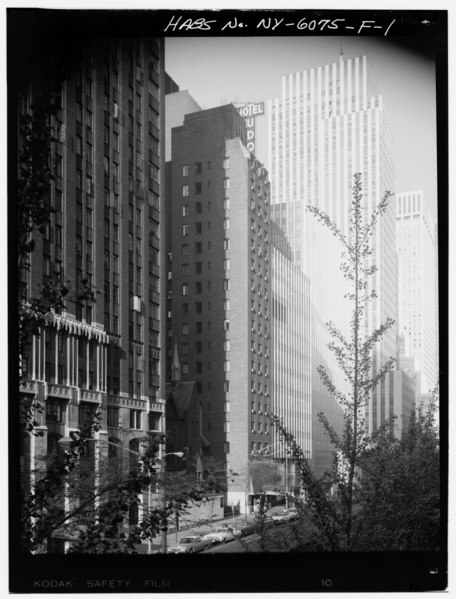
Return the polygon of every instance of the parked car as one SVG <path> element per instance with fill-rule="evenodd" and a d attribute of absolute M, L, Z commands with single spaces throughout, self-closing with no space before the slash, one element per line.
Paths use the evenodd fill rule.
<path fill-rule="evenodd" d="M 226 527 L 217 527 L 210 533 L 204 535 L 203 538 L 204 541 L 209 541 L 213 543 L 225 543 L 235 539 L 235 535 Z"/>
<path fill-rule="evenodd" d="M 204 551 L 212 544 L 202 537 L 198 535 L 190 535 L 182 538 L 177 544 L 172 546 L 168 548 L 168 553 L 194 553 Z"/>
<path fill-rule="evenodd" d="M 280 511 L 275 512 L 271 514 L 272 521 L 276 523 L 289 521 L 296 518 L 297 517 L 297 513 L 296 508 L 290 508 L 289 510 L 285 509 L 283 509 Z"/>
<path fill-rule="evenodd" d="M 253 534 L 257 531 L 258 527 L 258 523 L 256 522 L 252 522 L 243 526 L 240 530 L 241 534 L 239 535 L 242 537 L 248 536 Z"/>
<path fill-rule="evenodd" d="M 224 528 L 233 534 L 236 539 L 242 535 L 242 530 L 234 527 L 234 526 L 226 524 L 222 524 L 221 527 Z"/>

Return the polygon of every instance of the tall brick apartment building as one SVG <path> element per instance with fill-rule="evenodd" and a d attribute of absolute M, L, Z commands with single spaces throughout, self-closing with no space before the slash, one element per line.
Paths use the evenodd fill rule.
<path fill-rule="evenodd" d="M 35 468 L 39 457 L 54 451 L 95 412 L 102 412 L 101 431 L 93 435 L 100 440 L 89 445 L 95 471 L 102 452 L 120 459 L 123 449 L 138 450 L 140 438 L 150 431 L 164 431 L 164 378 L 161 373 L 161 253 L 163 194 L 162 142 L 164 93 L 163 40 L 151 38 L 97 38 L 84 46 L 82 59 L 74 63 L 60 93 L 60 107 L 50 123 L 56 139 L 51 145 L 53 177 L 49 185 L 49 200 L 54 211 L 43 235 L 37 233 L 27 278 L 28 292 L 32 297 L 45 276 L 62 275 L 76 289 L 85 282 L 97 289 L 95 303 L 67 301 L 65 309 L 51 312 L 39 336 L 34 336 L 24 360 L 24 370 L 19 392 L 39 400 L 45 412 L 37 415 L 42 437 L 25 437 L 22 449 L 24 469 Z M 19 99 L 21 114 L 28 114 L 41 94 L 40 85 L 25 87 Z"/>
<path fill-rule="evenodd" d="M 250 453 L 271 444 L 271 432 L 267 413 L 271 408 L 270 364 L 271 348 L 270 302 L 271 274 L 269 227 L 269 184 L 265 169 L 246 149 L 245 121 L 231 104 L 186 115 L 183 125 L 172 130 L 172 159 L 167 177 L 167 216 L 172 224 L 167 250 L 171 260 L 168 275 L 169 355 L 178 356 L 182 381 L 195 381 L 200 398 L 200 417 L 195 424 L 202 438 L 201 449 L 203 456 L 212 456 L 240 475 L 230 488 L 227 499 L 230 505 L 234 502 L 244 511 Z"/>

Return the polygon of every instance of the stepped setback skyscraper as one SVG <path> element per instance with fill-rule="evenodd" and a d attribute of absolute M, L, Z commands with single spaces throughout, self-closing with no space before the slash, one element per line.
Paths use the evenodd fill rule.
<path fill-rule="evenodd" d="M 321 225 L 310 221 L 313 217 L 306 210 L 306 205 L 318 206 L 334 220 L 343 233 L 348 233 L 349 209 L 354 172 L 361 172 L 367 218 L 386 192 L 394 190 L 394 171 L 392 159 L 391 127 L 382 96 L 377 95 L 366 56 L 347 59 L 341 54 L 336 62 L 282 77 L 282 96 L 269 102 L 269 165 L 273 218 L 284 228 L 290 239 L 295 261 L 310 278 L 311 311 L 313 327 L 312 338 L 312 387 L 315 412 L 323 411 L 336 422 L 339 417 L 338 406 L 331 400 L 318 378 L 316 366 L 324 364 L 336 382 L 343 384 L 338 378 L 337 368 L 326 347 L 329 339 L 324 323 L 331 319 L 342 329 L 350 319 L 344 304 L 344 284 L 336 267 L 340 262 L 341 247 L 331 241 Z M 394 209 L 391 205 L 376 227 L 373 239 L 373 259 L 378 269 L 371 284 L 378 297 L 369 307 L 366 318 L 366 332 L 373 331 L 389 317 L 396 319 L 396 270 Z M 373 393 L 367 413 L 370 430 L 375 429 L 390 413 L 379 386 Z M 389 356 L 396 356 L 396 332 L 392 328 L 378 344 L 373 357 L 374 369 L 379 368 Z M 314 442 L 317 472 L 329 466 L 330 448 L 314 418 Z"/>
<path fill-rule="evenodd" d="M 396 239 L 399 262 L 399 332 L 404 338 L 404 353 L 406 357 L 414 358 L 414 370 L 419 373 L 417 393 L 429 393 L 437 383 L 438 366 L 436 362 L 436 354 L 437 341 L 435 316 L 437 303 L 436 274 L 436 252 L 435 225 L 422 190 L 396 194 Z"/>

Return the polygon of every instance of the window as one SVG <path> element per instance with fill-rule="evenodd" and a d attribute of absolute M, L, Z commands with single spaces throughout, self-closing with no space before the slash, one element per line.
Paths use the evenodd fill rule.
<path fill-rule="evenodd" d="M 223 287 L 224 291 L 229 291 L 230 287 L 230 280 L 228 279 L 224 279 L 223 283 Z"/>
<path fill-rule="evenodd" d="M 225 157 L 223 161 L 223 167 L 224 169 L 228 169 L 229 167 L 229 158 L 227 157 Z"/>
<path fill-rule="evenodd" d="M 189 373 L 189 364 L 185 362 L 184 362 L 182 366 L 182 372 L 184 375 L 188 375 Z"/>
<path fill-rule="evenodd" d="M 107 425 L 110 427 L 118 427 L 119 425 L 119 408 L 108 406 L 107 411 Z"/>
<path fill-rule="evenodd" d="M 195 233 L 197 234 L 201 234 L 202 232 L 202 223 L 200 222 L 196 222 L 195 225 Z"/>
<path fill-rule="evenodd" d="M 186 282 L 185 284 L 182 284 L 182 294 L 183 296 L 187 296 L 189 291 L 189 286 Z"/>
<path fill-rule="evenodd" d="M 223 206 L 224 210 L 228 210 L 230 207 L 230 202 L 229 198 L 225 198 L 223 201 Z"/>
<path fill-rule="evenodd" d="M 201 354 L 202 352 L 202 342 L 199 341 L 195 343 L 195 349 L 196 353 Z"/>
<path fill-rule="evenodd" d="M 133 429 L 141 429 L 141 411 L 139 410 L 130 410 L 130 428 Z"/>
<path fill-rule="evenodd" d="M 187 177 L 188 175 L 188 165 L 183 165 L 182 168 L 182 177 Z"/>
<path fill-rule="evenodd" d="M 195 165 L 195 175 L 198 175 L 202 173 L 202 163 L 200 162 L 196 162 Z"/>
<path fill-rule="evenodd" d="M 227 380 L 225 380 L 223 384 L 223 388 L 224 392 L 229 392 L 229 381 Z"/>
<path fill-rule="evenodd" d="M 230 260 L 228 259 L 224 259 L 224 270 L 228 270 L 230 267 Z"/>
<path fill-rule="evenodd" d="M 202 212 L 202 203 L 200 202 L 198 202 L 195 204 L 196 208 L 196 213 L 199 214 Z"/>
<path fill-rule="evenodd" d="M 203 322 L 199 321 L 195 323 L 195 330 L 197 334 L 201 334 L 202 332 L 202 323 Z"/>
<path fill-rule="evenodd" d="M 230 340 L 224 340 L 224 351 L 230 351 Z"/>
<path fill-rule="evenodd" d="M 225 311 L 229 311 L 230 309 L 230 300 L 225 300 L 224 303 L 224 309 Z"/>
<path fill-rule="evenodd" d="M 189 248 L 188 244 L 183 244 L 182 247 L 182 256 L 188 256 L 189 254 Z"/>
<path fill-rule="evenodd" d="M 195 185 L 195 194 L 201 194 L 202 192 L 202 183 L 200 182 L 196 182 Z"/>
<path fill-rule="evenodd" d="M 229 189 L 230 187 L 230 179 L 227 177 L 225 177 L 224 180 L 224 189 Z"/>
<path fill-rule="evenodd" d="M 202 272 L 202 262 L 195 262 L 195 273 L 197 274 L 201 274 Z"/>
<path fill-rule="evenodd" d="M 230 361 L 228 360 L 229 361 L 224 361 L 224 372 L 229 372 L 230 370 Z"/>
<path fill-rule="evenodd" d="M 202 243 L 200 242 L 196 242 L 195 245 L 195 253 L 197 254 L 201 254 L 202 252 Z"/>
<path fill-rule="evenodd" d="M 223 227 L 226 231 L 227 230 L 230 228 L 230 222 L 229 218 L 225 218 L 223 222 Z"/>
<path fill-rule="evenodd" d="M 230 240 L 228 239 L 224 239 L 224 250 L 229 250 L 230 248 Z"/>
<path fill-rule="evenodd" d="M 182 264 L 182 275 L 184 276 L 189 274 L 189 267 L 188 263 L 184 263 L 186 264 Z"/>
<path fill-rule="evenodd" d="M 187 185 L 183 185 L 182 188 L 182 196 L 184 197 L 188 197 L 189 195 L 189 186 Z"/>
<path fill-rule="evenodd" d="M 188 204 L 184 204 L 182 207 L 182 216 L 185 217 L 189 216 L 189 206 Z"/>
<path fill-rule="evenodd" d="M 182 236 L 188 236 L 189 225 L 188 224 L 184 224 L 183 226 L 182 224 Z"/>
<path fill-rule="evenodd" d="M 195 302 L 195 311 L 197 314 L 201 314 L 202 312 L 202 302 Z"/>
<path fill-rule="evenodd" d="M 225 332 L 229 331 L 229 320 L 224 320 L 224 330 Z"/>
<path fill-rule="evenodd" d="M 198 374 L 202 374 L 202 362 L 198 361 L 197 361 L 195 365 L 196 367 L 196 373 Z"/>
<path fill-rule="evenodd" d="M 46 420 L 53 422 L 62 422 L 62 410 L 60 401 L 48 399 L 45 403 L 46 403 Z"/>
<path fill-rule="evenodd" d="M 182 334 L 184 335 L 188 335 L 189 333 L 189 325 L 188 323 L 184 323 L 183 325 L 182 323 Z"/>
<path fill-rule="evenodd" d="M 184 355 L 188 355 L 189 351 L 189 344 L 187 343 L 183 343 L 182 346 L 182 354 Z"/>

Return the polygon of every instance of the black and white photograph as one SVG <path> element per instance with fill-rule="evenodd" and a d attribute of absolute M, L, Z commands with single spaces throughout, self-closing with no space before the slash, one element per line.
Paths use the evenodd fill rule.
<path fill-rule="evenodd" d="M 22 593 L 344 592 L 434 591 L 447 589 L 448 433 L 448 81 L 447 10 L 47 10 L 23 7 L 7 9 L 8 172 L 9 590 Z"/>

